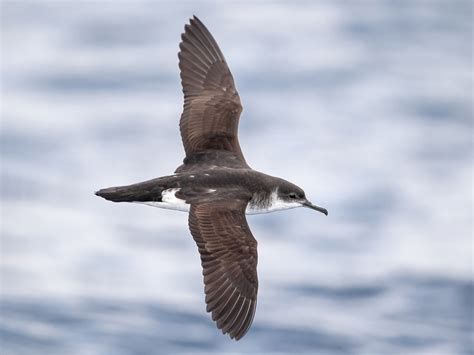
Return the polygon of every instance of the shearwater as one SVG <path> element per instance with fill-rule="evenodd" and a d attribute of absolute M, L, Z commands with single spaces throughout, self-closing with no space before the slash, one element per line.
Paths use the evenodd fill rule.
<path fill-rule="evenodd" d="M 264 174 L 250 168 L 243 155 L 238 140 L 238 125 L 242 106 L 233 78 L 222 53 L 213 36 L 195 15 L 186 26 L 180 44 L 179 65 L 184 97 L 184 108 L 179 125 L 185 152 L 183 164 L 177 168 L 174 174 L 131 185 L 101 189 L 95 194 L 113 202 L 135 202 L 161 208 L 189 211 L 189 228 L 200 252 L 205 289 L 206 310 L 211 313 L 217 327 L 234 339 L 239 340 L 246 334 L 253 320 L 256 308 L 258 284 L 257 271 L 257 245 L 246 220 L 245 214 L 265 213 L 299 207 L 307 207 L 328 215 L 327 210 L 309 202 L 301 188 L 285 180 Z"/>

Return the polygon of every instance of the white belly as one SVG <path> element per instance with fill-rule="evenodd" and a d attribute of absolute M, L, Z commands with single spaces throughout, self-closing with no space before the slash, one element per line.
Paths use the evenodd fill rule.
<path fill-rule="evenodd" d="M 186 203 L 184 200 L 180 199 L 175 196 L 180 189 L 178 187 L 173 189 L 167 189 L 162 192 L 162 202 L 156 202 L 152 201 L 148 202 L 136 202 L 143 204 L 159 208 L 168 209 L 186 212 L 189 212 L 190 208 L 190 204 Z M 271 197 L 273 197 L 270 205 L 264 208 L 256 208 L 249 204 L 246 209 L 245 213 L 249 215 L 269 213 L 277 211 L 290 209 L 294 208 L 301 207 L 301 204 L 296 202 L 289 202 L 283 201 L 277 198 L 276 194 Z M 209 192 L 213 192 L 216 190 L 209 190 Z"/>

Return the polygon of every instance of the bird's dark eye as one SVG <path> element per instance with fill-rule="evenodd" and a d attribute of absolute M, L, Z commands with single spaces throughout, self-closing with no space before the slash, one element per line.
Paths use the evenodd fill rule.
<path fill-rule="evenodd" d="M 294 199 L 298 197 L 296 193 L 290 193 L 289 196 L 290 198 Z"/>

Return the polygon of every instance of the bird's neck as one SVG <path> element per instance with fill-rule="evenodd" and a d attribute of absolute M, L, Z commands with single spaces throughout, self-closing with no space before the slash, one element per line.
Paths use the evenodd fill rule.
<path fill-rule="evenodd" d="M 274 190 L 269 193 L 263 191 L 254 193 L 252 198 L 247 206 L 246 214 L 260 214 L 301 207 L 301 204 L 294 202 L 285 201 L 279 198 L 277 190 Z"/>

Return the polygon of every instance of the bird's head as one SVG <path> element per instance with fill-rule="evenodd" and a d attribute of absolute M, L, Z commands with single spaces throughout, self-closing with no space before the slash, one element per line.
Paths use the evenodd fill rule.
<path fill-rule="evenodd" d="M 282 182 L 278 188 L 276 192 L 277 196 L 277 200 L 281 204 L 286 205 L 290 208 L 301 207 L 307 207 L 322 213 L 328 216 L 328 211 L 324 208 L 313 204 L 306 198 L 305 193 L 301 188 L 294 184 L 284 180 Z"/>

